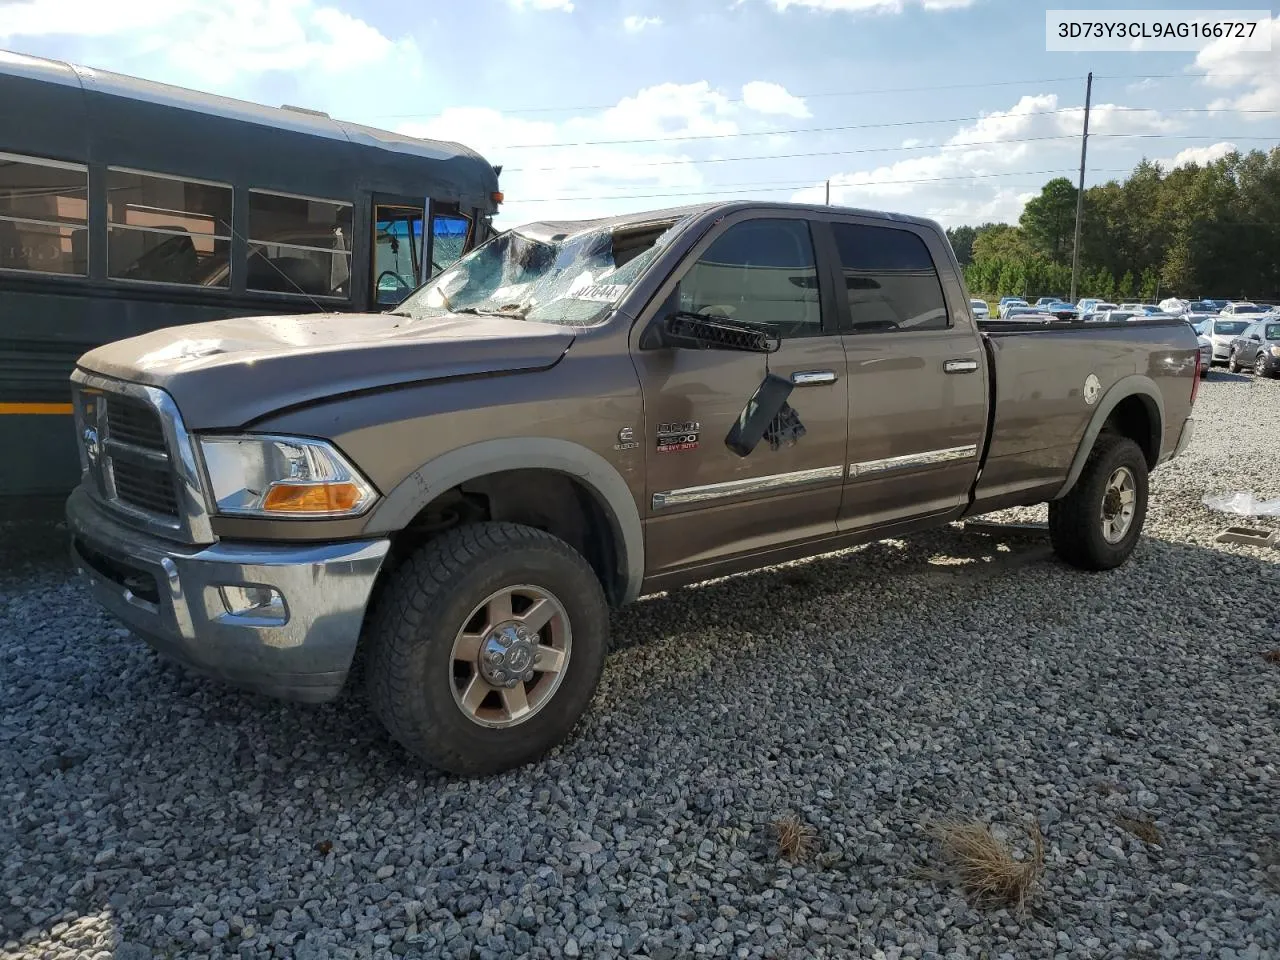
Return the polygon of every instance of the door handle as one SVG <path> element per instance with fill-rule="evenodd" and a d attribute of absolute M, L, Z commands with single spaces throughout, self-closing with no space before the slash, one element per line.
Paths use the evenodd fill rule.
<path fill-rule="evenodd" d="M 979 367 L 979 362 L 975 359 L 955 359 L 949 360 L 944 363 L 944 373 L 951 374 L 968 373 L 977 371 Z"/>
<path fill-rule="evenodd" d="M 817 370 L 792 373 L 791 380 L 793 384 L 798 387 L 822 385 L 828 385 L 837 382 L 837 375 L 834 371 L 826 370 Z"/>

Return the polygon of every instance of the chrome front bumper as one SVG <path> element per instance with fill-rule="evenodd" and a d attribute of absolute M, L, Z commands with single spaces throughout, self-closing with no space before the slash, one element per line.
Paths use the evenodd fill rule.
<path fill-rule="evenodd" d="M 127 526 L 108 513 L 81 486 L 66 503 L 73 561 L 88 581 L 96 600 L 159 652 L 195 670 L 273 697 L 319 703 L 337 697 L 349 672 L 374 582 L 390 546 L 387 539 L 315 544 L 219 543 L 209 546 L 183 546 Z"/>

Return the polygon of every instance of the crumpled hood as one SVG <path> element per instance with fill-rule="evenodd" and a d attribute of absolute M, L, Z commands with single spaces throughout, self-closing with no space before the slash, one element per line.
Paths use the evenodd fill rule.
<path fill-rule="evenodd" d="M 513 318 L 466 315 L 422 321 L 386 314 L 313 314 L 238 318 L 162 329 L 99 347 L 81 356 L 78 366 L 92 373 L 162 388 L 174 398 L 189 429 L 238 427 L 283 408 L 357 391 L 449 378 L 547 369 L 557 363 L 574 340 L 572 329 Z"/>

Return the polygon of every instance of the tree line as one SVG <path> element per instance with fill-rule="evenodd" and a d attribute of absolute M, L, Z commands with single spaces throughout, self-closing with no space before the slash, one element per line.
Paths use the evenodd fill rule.
<path fill-rule="evenodd" d="M 1254 299 L 1272 303 L 1280 298 L 1280 146 L 1266 151 L 1235 152 L 1205 165 L 1191 164 L 1166 171 L 1156 162 L 1143 159 L 1126 179 L 1091 187 L 1085 190 L 1077 296 L 1119 299 L 1195 298 Z M 1069 296 L 1078 190 L 1067 178 L 1054 178 L 1026 206 L 1017 225 L 989 223 L 946 230 L 972 295 L 993 299 L 1003 296 Z"/>

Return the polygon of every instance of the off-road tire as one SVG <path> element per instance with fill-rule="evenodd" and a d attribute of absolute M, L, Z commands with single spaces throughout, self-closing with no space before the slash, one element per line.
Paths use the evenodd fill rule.
<path fill-rule="evenodd" d="M 1049 503 L 1049 533 L 1054 552 L 1066 563 L 1083 570 L 1100 571 L 1116 568 L 1129 558 L 1141 534 L 1147 511 L 1149 488 L 1147 463 L 1143 452 L 1132 439 L 1110 433 L 1101 433 L 1098 438 L 1075 485 L 1067 496 Z M 1112 544 L 1103 537 L 1101 516 L 1107 485 L 1113 473 L 1122 466 L 1130 469 L 1136 485 L 1135 513 L 1127 533 L 1118 543 Z"/>
<path fill-rule="evenodd" d="M 363 642 L 368 646 L 367 683 L 372 710 L 394 739 L 417 758 L 442 771 L 465 776 L 486 776 L 531 763 L 567 738 L 590 703 L 600 679 L 608 646 L 609 612 L 600 583 L 588 562 L 565 542 L 543 531 L 514 523 L 478 523 L 456 528 L 420 547 L 394 571 L 377 596 Z M 453 643 L 470 612 L 497 590 L 522 583 L 550 590 L 562 603 L 572 628 L 572 649 L 564 678 L 550 699 L 535 715 L 515 726 L 502 729 L 482 727 L 466 716 L 453 699 Z"/>

